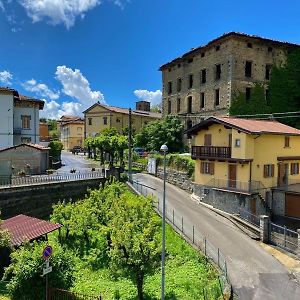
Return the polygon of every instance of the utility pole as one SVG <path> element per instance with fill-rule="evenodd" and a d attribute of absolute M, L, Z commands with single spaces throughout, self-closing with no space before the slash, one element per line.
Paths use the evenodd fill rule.
<path fill-rule="evenodd" d="M 130 107 L 129 109 L 129 115 L 128 138 L 129 155 L 128 160 L 128 168 L 129 182 L 132 183 L 132 111 Z"/>

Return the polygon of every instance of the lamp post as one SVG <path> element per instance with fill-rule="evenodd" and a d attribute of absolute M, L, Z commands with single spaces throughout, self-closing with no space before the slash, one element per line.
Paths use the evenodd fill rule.
<path fill-rule="evenodd" d="M 161 289 L 161 299 L 164 300 L 164 295 L 165 275 L 165 227 L 166 207 L 166 156 L 168 149 L 167 144 L 166 146 L 165 144 L 161 146 L 160 151 L 162 151 L 164 155 L 164 172 L 163 191 L 163 202 L 162 221 L 162 260 L 161 264 L 162 268 Z"/>

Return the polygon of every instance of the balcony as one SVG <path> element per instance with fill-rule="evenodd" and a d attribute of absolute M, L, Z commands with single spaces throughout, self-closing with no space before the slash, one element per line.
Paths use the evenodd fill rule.
<path fill-rule="evenodd" d="M 192 158 L 231 158 L 231 147 L 226 147 L 206 146 L 192 146 L 192 152 L 191 154 Z"/>

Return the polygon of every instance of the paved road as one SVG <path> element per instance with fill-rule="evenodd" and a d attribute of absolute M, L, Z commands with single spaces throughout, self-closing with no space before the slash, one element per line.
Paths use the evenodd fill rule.
<path fill-rule="evenodd" d="M 59 169 L 58 168 L 58 173 L 69 173 L 71 169 L 76 169 L 76 172 L 90 172 L 94 166 L 97 170 L 101 167 L 100 166 L 99 162 L 94 162 L 86 159 L 87 156 L 83 156 L 82 154 L 76 155 L 75 155 L 68 151 L 62 151 L 61 157 L 63 166 Z"/>
<path fill-rule="evenodd" d="M 229 277 L 235 291 L 242 300 L 254 299 L 257 300 L 300 300 L 300 284 L 280 262 L 260 247 L 258 243 L 252 240 L 237 228 L 228 220 L 191 200 L 190 195 L 182 190 L 172 185 L 167 184 L 167 190 L 166 203 L 168 212 L 174 210 L 177 218 L 184 217 L 184 223 L 190 227 L 195 226 L 195 229 L 203 233 L 214 246 L 219 248 L 226 258 Z M 163 187 L 162 180 L 146 174 L 137 174 L 132 177 L 140 182 L 156 189 L 153 193 L 161 198 Z"/>

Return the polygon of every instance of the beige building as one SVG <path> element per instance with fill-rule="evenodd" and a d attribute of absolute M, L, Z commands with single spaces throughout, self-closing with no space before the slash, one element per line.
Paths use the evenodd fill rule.
<path fill-rule="evenodd" d="M 122 131 L 128 127 L 129 121 L 129 109 L 122 108 L 111 106 L 104 105 L 99 103 L 96 103 L 89 108 L 84 112 L 85 126 L 86 130 L 85 137 L 92 137 L 98 135 L 103 129 L 108 128 L 116 128 L 120 134 Z M 148 110 L 132 110 L 132 125 L 133 131 L 137 132 L 147 123 L 161 118 L 161 114 L 157 113 L 150 112 L 150 103 L 148 106 L 145 102 L 147 101 L 140 101 L 144 103 L 137 102 L 137 108 L 144 108 Z"/>
<path fill-rule="evenodd" d="M 185 124 L 187 129 L 209 116 L 220 115 L 227 115 L 234 94 L 238 92 L 242 92 L 246 94 L 246 99 L 249 99 L 251 95 L 251 89 L 255 83 L 260 83 L 266 86 L 266 98 L 268 93 L 267 84 L 270 78 L 271 69 L 274 64 L 280 65 L 285 62 L 287 52 L 291 49 L 300 46 L 295 44 L 287 43 L 245 34 L 230 32 L 219 37 L 208 43 L 207 45 L 196 48 L 173 60 L 161 66 L 163 86 L 163 115 L 176 115 L 180 117 Z"/>
<path fill-rule="evenodd" d="M 83 147 L 84 143 L 84 139 L 85 125 L 84 119 L 81 118 L 76 116 L 62 116 L 58 122 L 57 121 L 60 134 L 60 140 L 62 143 L 65 150 L 71 150 L 73 147 L 78 146 Z"/>

